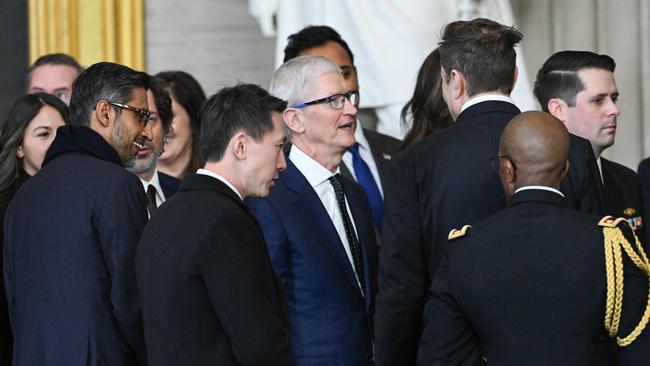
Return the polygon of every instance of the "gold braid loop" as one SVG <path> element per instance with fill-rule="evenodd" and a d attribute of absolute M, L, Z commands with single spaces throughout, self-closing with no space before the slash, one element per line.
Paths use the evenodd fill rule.
<path fill-rule="evenodd" d="M 646 254 L 638 239 L 633 231 L 636 247 L 640 255 L 636 253 L 632 246 L 625 237 L 620 228 L 613 226 L 608 226 L 603 228 L 604 237 L 605 263 L 607 287 L 606 296 L 605 319 L 605 327 L 611 337 L 615 337 L 619 346 L 623 347 L 632 343 L 643 331 L 647 325 L 650 318 L 650 281 L 648 291 L 648 299 L 644 313 L 641 319 L 637 325 L 628 336 L 622 338 L 617 336 L 619 328 L 621 316 L 624 288 L 624 277 L 622 248 L 637 268 L 639 268 L 646 276 L 650 278 L 650 263 Z M 620 222 L 618 219 L 616 223 Z"/>

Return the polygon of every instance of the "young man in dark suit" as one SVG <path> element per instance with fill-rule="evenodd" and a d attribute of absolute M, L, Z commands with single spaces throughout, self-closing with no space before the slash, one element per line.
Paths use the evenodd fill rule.
<path fill-rule="evenodd" d="M 451 22 L 444 29 L 440 46 L 443 97 L 455 122 L 450 128 L 426 138 L 393 159 L 393 170 L 386 189 L 385 215 L 380 256 L 379 289 L 375 321 L 377 365 L 414 364 L 421 330 L 422 310 L 426 299 L 426 295 L 447 242 L 447 233 L 453 228 L 466 223 L 470 224 L 494 214 L 505 206 L 506 200 L 498 179 L 490 168 L 488 160 L 497 150 L 500 133 L 511 118 L 521 112 L 508 98 L 517 78 L 515 45 L 523 38 L 519 31 L 486 19 Z M 570 171 L 561 188 L 573 207 L 588 211 L 600 212 L 600 203 L 591 184 L 596 170 L 595 161 L 586 141 L 576 137 L 570 153 Z"/>
<path fill-rule="evenodd" d="M 624 222 L 616 229 L 610 217 L 599 222 L 599 217 L 572 210 L 559 187 L 568 170 L 569 134 L 561 122 L 547 113 L 535 111 L 524 113 L 514 118 L 503 132 L 498 153 L 492 160 L 493 166 L 498 173 L 509 204 L 504 210 L 472 226 L 466 226 L 449 234 L 449 243 L 433 283 L 425 310 L 425 324 L 418 354 L 418 365 L 525 365 L 529 366 L 562 365 L 583 366 L 638 365 L 645 364 L 650 356 L 650 330 L 632 331 L 642 319 L 648 299 L 648 278 L 644 271 L 636 268 L 626 252 L 612 263 L 622 263 L 623 272 L 606 270 L 607 238 L 602 232 L 622 230 L 627 236 L 632 233 Z M 617 300 L 608 298 L 616 282 L 607 283 L 609 274 L 621 277 L 622 312 L 615 314 Z M 633 251 L 643 258 L 639 249 L 632 243 Z M 612 311 L 608 321 L 606 308 Z M 618 329 L 612 326 L 618 320 L 620 325 Z M 647 258 L 640 260 L 647 266 Z"/>
<path fill-rule="evenodd" d="M 616 64 L 611 57 L 587 51 L 562 51 L 554 54 L 545 62 L 538 73 L 534 91 L 543 110 L 550 113 L 562 121 L 571 133 L 589 140 L 600 169 L 599 189 L 604 191 L 606 206 L 605 214 L 625 218 L 645 243 L 645 216 L 642 189 L 639 178 L 634 171 L 622 165 L 601 157 L 602 152 L 614 144 L 618 118 L 620 111 L 617 102 L 619 95 L 614 76 Z"/>
<path fill-rule="evenodd" d="M 287 104 L 255 85 L 241 84 L 220 91 L 206 101 L 201 111 L 200 150 L 206 161 L 204 168 L 185 176 L 177 193 L 155 212 L 145 228 L 136 257 L 138 288 L 141 293 L 146 345 L 150 365 L 293 365 L 290 351 L 286 303 L 270 262 L 262 233 L 255 219 L 247 210 L 242 200 L 247 197 L 265 197 L 278 178 L 278 173 L 287 167 L 282 150 L 286 138 L 283 130 L 281 114 Z"/>
<path fill-rule="evenodd" d="M 344 80 L 339 66 L 322 56 L 301 56 L 286 62 L 275 72 L 271 85 L 271 93 L 288 101 L 289 106 L 283 113 L 283 119 L 291 134 L 292 144 L 286 171 L 282 172 L 278 182 L 266 199 L 252 200 L 248 205 L 260 223 L 265 236 L 274 268 L 282 281 L 287 295 L 291 328 L 291 346 L 297 365 L 371 366 L 373 355 L 371 322 L 376 285 L 376 245 L 370 208 L 366 196 L 358 185 L 348 177 L 341 177 L 339 166 L 344 152 L 354 141 L 357 90 L 350 90 Z"/>
<path fill-rule="evenodd" d="M 158 157 L 163 153 L 164 136 L 170 131 L 173 115 L 169 93 L 161 85 L 160 81 L 152 76 L 150 85 L 147 91 L 147 98 L 151 114 L 150 124 L 152 132 L 152 139 L 144 142 L 134 157 L 133 161 L 128 170 L 137 175 L 142 183 L 147 196 L 148 214 L 149 218 L 157 208 L 177 191 L 180 184 L 180 180 L 157 170 Z"/>
<path fill-rule="evenodd" d="M 355 130 L 355 144 L 344 153 L 342 162 L 340 166 L 341 174 L 354 180 L 362 186 L 370 202 L 375 226 L 380 233 L 383 210 L 383 186 L 387 176 L 391 158 L 400 151 L 400 141 L 392 137 L 364 128 L 357 119 Z M 284 62 L 299 56 L 313 55 L 326 57 L 341 67 L 348 90 L 359 90 L 356 68 L 354 64 L 354 56 L 348 45 L 335 30 L 328 26 L 309 26 L 288 37 L 288 42 L 284 50 Z"/>

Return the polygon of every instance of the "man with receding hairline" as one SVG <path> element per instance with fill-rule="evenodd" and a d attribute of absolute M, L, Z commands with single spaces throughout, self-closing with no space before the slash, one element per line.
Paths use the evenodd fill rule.
<path fill-rule="evenodd" d="M 471 226 L 467 225 L 450 233 L 447 248 L 431 288 L 425 311 L 425 324 L 418 354 L 418 365 L 498 365 L 590 365 L 638 365 L 646 363 L 650 352 L 648 331 L 643 332 L 631 345 L 619 349 L 614 338 L 610 337 L 604 325 L 606 296 L 605 261 L 602 230 L 598 218 L 569 208 L 567 200 L 559 189 L 561 181 L 568 172 L 569 133 L 561 122 L 549 114 L 534 111 L 520 114 L 509 123 L 502 133 L 498 153 L 491 161 L 499 176 L 509 204 L 504 210 Z M 640 319 L 647 295 L 647 278 L 626 259 L 625 266 L 625 295 L 619 336 L 628 335 Z"/>

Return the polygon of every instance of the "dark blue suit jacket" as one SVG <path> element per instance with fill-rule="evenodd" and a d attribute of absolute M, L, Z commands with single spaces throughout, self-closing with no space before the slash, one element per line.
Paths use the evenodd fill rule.
<path fill-rule="evenodd" d="M 365 298 L 362 294 L 342 243 L 331 220 L 317 195 L 304 176 L 291 161 L 287 160 L 288 166 L 266 199 L 255 199 L 248 202 L 251 212 L 257 217 L 265 237 L 272 263 L 284 286 L 289 308 L 292 352 L 297 365 L 339 365 L 353 366 L 372 365 L 372 336 L 371 323 L 376 285 L 377 252 L 369 204 L 360 186 L 343 176 L 343 188 L 353 216 L 362 249 L 366 282 L 364 286 Z"/>
<path fill-rule="evenodd" d="M 120 365 L 146 364 L 141 314 L 135 276 L 135 251 L 146 220 L 146 201 L 139 178 L 124 169 L 117 153 L 99 134 L 87 127 L 66 125 L 59 128 L 55 139 L 47 152 L 42 169 L 18 190 L 6 214 L 4 259 L 4 276 L 14 339 L 13 365 L 85 365 Z"/>
<path fill-rule="evenodd" d="M 418 354 L 418 365 L 481 365 L 485 356 L 488 365 L 565 366 L 646 365 L 650 357 L 650 330 L 646 329 L 634 343 L 620 350 L 613 339 L 608 336 L 604 326 L 606 285 L 605 262 L 602 228 L 598 225 L 599 217 L 585 214 L 568 208 L 566 200 L 556 193 L 540 190 L 527 190 L 516 193 L 506 209 L 470 228 L 465 236 L 450 241 L 433 283 L 429 300 L 425 308 L 425 325 Z M 640 319 L 647 301 L 648 280 L 625 255 L 625 274 L 624 297 L 620 335 L 626 337 Z"/>

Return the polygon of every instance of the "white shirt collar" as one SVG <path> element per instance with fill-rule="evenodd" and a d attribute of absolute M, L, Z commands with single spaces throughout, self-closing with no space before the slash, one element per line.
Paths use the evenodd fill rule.
<path fill-rule="evenodd" d="M 239 198 L 243 201 L 243 198 L 240 192 L 229 182 L 223 177 L 220 175 L 208 170 L 204 169 L 198 169 L 196 173 L 197 174 L 206 175 L 212 177 L 221 181 L 222 182 L 235 192 Z"/>
<path fill-rule="evenodd" d="M 543 190 L 553 192 L 560 195 L 564 197 L 563 193 L 556 189 L 549 187 L 545 186 L 533 185 L 529 185 L 531 186 L 526 186 L 518 188 L 514 193 L 516 194 L 517 193 L 521 191 L 528 190 Z"/>
<path fill-rule="evenodd" d="M 156 190 L 157 199 L 159 202 L 163 202 L 165 197 L 164 198 L 164 193 L 160 185 L 158 173 L 157 168 L 156 168 L 153 175 L 151 180 L 150 181 L 146 181 L 140 178 L 140 180 L 143 185 L 145 191 L 146 193 L 149 185 L 153 185 Z"/>
<path fill-rule="evenodd" d="M 295 145 L 292 145 L 289 155 L 289 158 L 297 168 L 305 177 L 311 186 L 314 187 L 330 178 L 334 174 L 315 160 L 306 154 Z M 337 174 L 339 171 L 338 166 L 336 172 Z"/>
<path fill-rule="evenodd" d="M 462 105 L 461 109 L 461 113 L 468 108 L 476 104 L 486 101 L 501 101 L 510 103 L 514 104 L 509 96 L 494 94 L 485 94 L 487 95 L 482 95 L 471 99 Z"/>
<path fill-rule="evenodd" d="M 362 148 L 366 150 L 370 150 L 368 142 L 363 131 L 363 129 L 358 119 L 356 121 L 355 140 L 360 146 Z"/>

